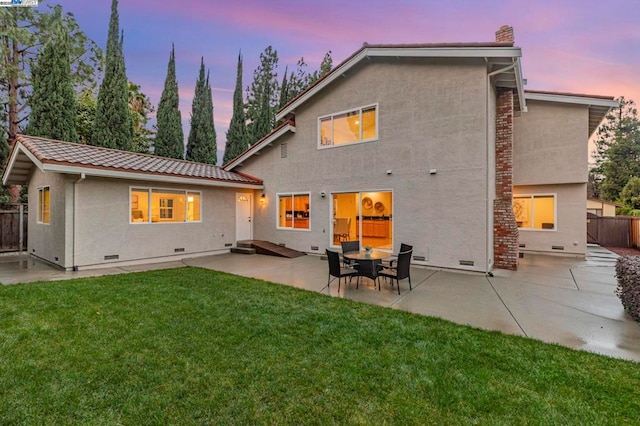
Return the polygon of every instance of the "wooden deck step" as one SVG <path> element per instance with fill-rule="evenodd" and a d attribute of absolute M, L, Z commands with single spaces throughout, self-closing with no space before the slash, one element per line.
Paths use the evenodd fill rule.
<path fill-rule="evenodd" d="M 256 250 L 254 249 L 255 248 L 238 246 L 239 247 L 233 247 L 230 249 L 231 253 L 244 254 L 250 255 L 255 254 L 256 254 Z"/>
<path fill-rule="evenodd" d="M 238 241 L 237 246 L 240 247 L 247 247 L 248 244 L 253 250 L 254 248 L 256 253 L 281 257 L 290 258 L 294 258 L 306 255 L 306 253 L 295 250 L 276 244 L 267 241 L 255 240 L 247 240 L 245 241 Z"/>

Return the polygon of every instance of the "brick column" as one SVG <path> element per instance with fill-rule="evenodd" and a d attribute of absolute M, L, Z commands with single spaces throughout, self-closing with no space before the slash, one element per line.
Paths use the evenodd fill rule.
<path fill-rule="evenodd" d="M 496 105 L 496 130 L 495 153 L 495 175 L 496 197 L 494 201 L 494 266 L 501 269 L 516 270 L 518 265 L 518 230 L 514 215 L 512 202 L 513 194 L 513 95 L 512 89 L 498 89 Z"/>

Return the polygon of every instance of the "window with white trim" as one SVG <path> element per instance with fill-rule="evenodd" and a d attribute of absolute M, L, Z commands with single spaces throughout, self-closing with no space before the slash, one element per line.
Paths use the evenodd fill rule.
<path fill-rule="evenodd" d="M 292 193 L 288 194 L 277 194 L 278 204 L 278 216 L 277 229 L 294 229 L 309 230 L 310 214 L 309 193 Z"/>
<path fill-rule="evenodd" d="M 44 224 L 50 224 L 50 187 L 42 187 L 38 189 L 38 213 L 37 222 Z"/>
<path fill-rule="evenodd" d="M 130 219 L 131 223 L 172 223 L 199 222 L 201 219 L 201 193 L 197 191 L 173 190 L 165 189 L 132 187 L 130 190 Z"/>
<path fill-rule="evenodd" d="M 513 197 L 513 205 L 514 213 L 518 228 L 523 229 L 546 230 L 556 230 L 556 206 L 555 195 L 545 195 L 519 195 Z"/>
<path fill-rule="evenodd" d="M 377 104 L 376 104 L 334 114 L 318 118 L 318 144 L 319 148 L 325 148 L 340 145 L 376 140 L 378 136 L 378 123 Z"/>

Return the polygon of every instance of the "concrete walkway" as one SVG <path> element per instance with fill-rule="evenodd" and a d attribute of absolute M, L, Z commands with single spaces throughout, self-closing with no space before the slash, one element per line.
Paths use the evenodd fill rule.
<path fill-rule="evenodd" d="M 401 281 L 401 295 L 386 283 L 379 292 L 370 280 L 364 278 L 358 290 L 354 283 L 349 286 L 342 285 L 338 293 L 337 280 L 327 286 L 327 261 L 317 256 L 306 256 L 294 259 L 257 255 L 228 254 L 188 259 L 184 261 L 124 268 L 113 268 L 75 272 L 58 271 L 31 258 L 23 259 L 16 264 L 0 258 L 0 282 L 5 284 L 41 280 L 62 279 L 182 266 L 187 265 L 217 270 L 292 286 L 324 294 L 446 319 L 456 323 L 528 337 L 569 347 L 640 362 L 640 324 L 635 322 L 625 313 L 619 300 L 614 293 L 616 286 L 614 266 L 617 255 L 605 249 L 591 246 L 586 260 L 572 258 L 525 254 L 518 271 L 495 270 L 493 278 L 480 274 L 449 271 L 415 267 L 411 270 L 413 290 L 409 291 L 407 280 Z"/>

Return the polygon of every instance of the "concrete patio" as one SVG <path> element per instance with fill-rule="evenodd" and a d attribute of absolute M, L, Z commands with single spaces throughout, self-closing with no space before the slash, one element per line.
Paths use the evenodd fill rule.
<path fill-rule="evenodd" d="M 0 259 L 0 281 L 4 284 L 44 280 L 54 280 L 183 266 L 201 267 L 279 283 L 324 294 L 445 319 L 461 324 L 528 337 L 573 348 L 640 362 L 640 324 L 635 322 L 625 313 L 619 300 L 614 293 L 616 286 L 614 267 L 617 255 L 605 249 L 591 246 L 586 260 L 573 258 L 526 254 L 522 260 L 518 271 L 495 270 L 493 278 L 480 274 L 415 267 L 411 270 L 413 290 L 409 291 L 407 280 L 401 281 L 401 295 L 387 283 L 379 291 L 370 280 L 364 278 L 358 290 L 355 284 L 338 286 L 337 280 L 327 286 L 328 262 L 318 256 L 306 256 L 294 259 L 257 255 L 228 254 L 187 259 L 183 262 L 173 262 L 122 268 L 111 268 L 74 272 L 59 271 L 32 258 L 5 256 Z"/>

